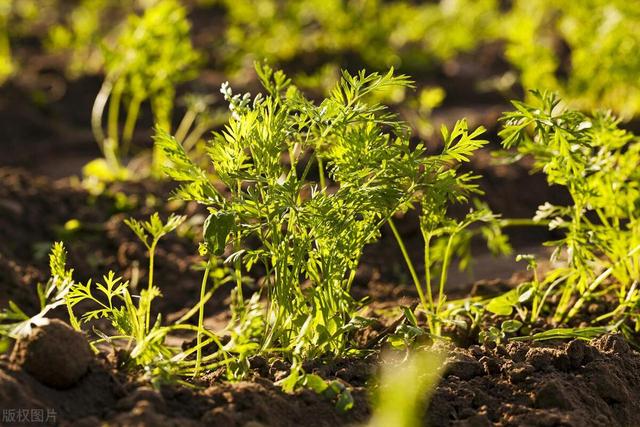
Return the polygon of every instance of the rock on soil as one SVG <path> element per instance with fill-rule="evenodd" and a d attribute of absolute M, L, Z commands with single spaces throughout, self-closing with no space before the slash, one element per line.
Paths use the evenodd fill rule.
<path fill-rule="evenodd" d="M 54 388 L 63 389 L 72 387 L 86 374 L 93 356 L 88 341 L 82 333 L 78 332 L 62 321 L 53 318 L 48 324 L 34 328 L 28 336 L 17 341 L 14 347 L 11 357 L 11 362 L 18 367 L 23 369 L 30 374 L 41 383 Z"/>

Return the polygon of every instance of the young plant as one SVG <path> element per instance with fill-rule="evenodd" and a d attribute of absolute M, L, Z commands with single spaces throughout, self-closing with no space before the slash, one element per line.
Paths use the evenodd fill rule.
<path fill-rule="evenodd" d="M 73 284 L 65 298 L 74 327 L 98 319 L 108 319 L 118 334 L 111 336 L 94 328 L 101 338 L 93 343 L 107 342 L 115 346 L 116 342 L 122 341 L 127 342 L 128 357 L 137 365 L 152 370 L 168 360 L 176 354 L 164 344 L 166 336 L 174 327 L 161 326 L 160 317 L 152 326 L 150 322 L 152 304 L 153 300 L 161 295 L 159 288 L 155 286 L 153 278 L 155 249 L 160 238 L 174 230 L 184 221 L 184 217 L 171 215 L 166 223 L 162 222 L 156 212 L 148 221 L 126 220 L 126 224 L 130 227 L 148 249 L 149 261 L 148 285 L 146 289 L 142 289 L 137 297 L 131 294 L 129 282 L 123 280 L 111 271 L 99 282 L 89 281 L 85 284 L 79 283 Z M 98 308 L 84 312 L 77 320 L 73 310 L 79 303 L 90 303 Z"/>
<path fill-rule="evenodd" d="M 166 174 L 183 183 L 177 193 L 178 197 L 209 205 L 210 214 L 205 231 L 205 246 L 218 255 L 228 247 L 231 253 L 227 259 L 236 269 L 238 305 L 242 304 L 241 272 L 261 263 L 266 273 L 266 328 L 261 339 L 261 351 L 280 347 L 287 354 L 302 357 L 343 354 L 346 350 L 357 304 L 349 294 L 363 247 L 377 238 L 381 228 L 396 212 L 407 209 L 420 193 L 442 192 L 451 175 L 443 159 L 428 157 L 422 144 L 411 150 L 406 127 L 380 105 L 367 101 L 370 94 L 389 87 L 409 85 L 407 77 L 359 73 L 353 76 L 345 72 L 329 97 L 317 105 L 305 98 L 282 73 L 258 64 L 257 72 L 268 94 L 255 97 L 235 95 L 226 84 L 221 91 L 231 104 L 232 117 L 224 132 L 216 134 L 207 148 L 214 172 L 224 187 L 224 192 L 211 182 L 207 173 L 195 165 L 178 142 L 160 130 L 155 143 L 165 151 L 170 162 Z M 472 144 L 464 148 L 456 145 L 460 156 L 473 149 Z"/>
<path fill-rule="evenodd" d="M 194 49 L 189 38 L 190 25 L 186 18 L 186 11 L 177 0 L 160 0 L 145 10 L 142 16 L 132 15 L 114 45 L 105 50 L 105 62 L 106 78 L 94 103 L 92 114 L 92 126 L 94 135 L 104 154 L 104 159 L 94 162 L 87 166 L 87 173 L 118 179 L 126 178 L 126 173 L 121 160 L 127 155 L 142 104 L 149 99 L 156 124 L 168 132 L 171 128 L 171 121 L 176 85 L 193 77 L 200 56 Z M 152 173 L 158 173 L 160 151 L 153 151 Z M 120 132 L 120 110 L 123 106 L 126 112 L 123 128 Z M 106 133 L 102 126 L 104 110 L 108 102 Z"/>
<path fill-rule="evenodd" d="M 78 327 L 67 299 L 68 294 L 75 284 L 72 278 L 73 270 L 66 270 L 66 253 L 62 243 L 55 242 L 49 255 L 50 277 L 46 284 L 39 283 L 36 288 L 41 311 L 31 317 L 10 300 L 8 308 L 0 311 L 0 337 L 15 339 L 29 334 L 33 326 L 39 326 L 48 322 L 46 315 L 58 307 L 66 305 L 70 316 L 72 325 Z"/>
<path fill-rule="evenodd" d="M 124 221 L 127 226 L 132 230 L 148 250 L 149 261 L 148 276 L 148 283 L 147 292 L 152 293 L 154 282 L 154 264 L 156 247 L 160 239 L 165 235 L 173 231 L 185 221 L 186 217 L 172 214 L 164 224 L 158 214 L 154 213 L 148 221 L 139 221 L 131 218 Z M 147 312 L 146 321 L 145 323 L 147 330 L 149 326 L 150 312 Z"/>
<path fill-rule="evenodd" d="M 470 246 L 473 238 L 478 235 L 483 237 L 492 253 L 496 255 L 510 253 L 511 249 L 507 238 L 502 232 L 503 227 L 513 225 L 510 220 L 502 220 L 485 205 L 474 199 L 475 206 L 463 219 L 457 220 L 448 216 L 447 212 L 450 202 L 463 202 L 467 200 L 467 195 L 480 192 L 473 181 L 476 177 L 469 173 L 458 174 L 455 165 L 467 161 L 472 152 L 487 142 L 476 138 L 484 131 L 480 128 L 471 134 L 467 132 L 466 123 L 462 121 L 457 123 L 451 135 L 443 128 L 442 132 L 445 142 L 443 152 L 439 155 L 442 167 L 439 173 L 443 175 L 442 187 L 423 195 L 421 201 L 420 227 L 424 244 L 424 285 L 420 280 L 401 236 L 392 220 L 389 224 L 402 253 L 419 296 L 421 308 L 426 314 L 429 333 L 441 337 L 443 324 L 455 323 L 455 313 L 461 311 L 454 307 L 446 308 L 445 288 L 449 269 L 454 259 L 458 257 L 460 269 L 469 268 L 471 258 Z M 437 285 L 437 295 L 434 296 L 433 289 Z"/>
<path fill-rule="evenodd" d="M 551 260 L 563 263 L 542 281 L 535 277 L 533 285 L 521 290 L 516 303 L 533 303 L 531 320 L 537 319 L 543 310 L 542 305 L 553 297 L 557 303 L 550 316 L 556 325 L 566 323 L 583 314 L 589 302 L 604 298 L 614 298 L 618 306 L 612 311 L 593 320 L 595 322 L 617 327 L 629 322 L 634 332 L 640 331 L 640 320 L 637 313 L 639 294 L 637 287 L 640 280 L 640 223 L 638 216 L 640 201 L 640 142 L 636 136 L 618 127 L 618 121 L 605 112 L 591 116 L 563 108 L 555 94 L 533 92 L 539 103 L 532 105 L 515 102 L 516 111 L 504 115 L 504 128 L 500 133 L 505 148 L 516 147 L 520 156 L 533 155 L 536 169 L 542 171 L 550 184 L 565 187 L 571 197 L 571 205 L 557 206 L 546 203 L 539 208 L 536 218 L 548 220 L 549 228 L 562 232 L 562 238 L 547 244 L 556 247 Z"/>

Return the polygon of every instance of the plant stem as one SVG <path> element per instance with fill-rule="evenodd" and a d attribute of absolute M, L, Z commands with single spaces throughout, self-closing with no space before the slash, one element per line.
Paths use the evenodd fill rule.
<path fill-rule="evenodd" d="M 121 100 L 124 87 L 122 81 L 117 81 L 114 87 L 109 104 L 107 123 L 107 137 L 112 141 L 114 150 L 116 157 L 118 157 L 117 153 L 119 152 L 119 135 L 118 126 Z"/>
<path fill-rule="evenodd" d="M 536 220 L 529 218 L 509 218 L 505 219 L 500 219 L 498 222 L 501 228 L 509 227 L 526 226 L 548 226 L 550 220 Z"/>
<path fill-rule="evenodd" d="M 424 252 L 425 274 L 425 282 L 429 304 L 432 311 L 433 311 L 434 305 L 433 295 L 431 285 L 431 262 L 430 245 L 432 234 L 428 233 L 423 235 L 424 239 Z"/>
<path fill-rule="evenodd" d="M 185 151 L 189 152 L 195 145 L 205 132 L 210 128 L 210 124 L 206 123 L 207 122 L 203 122 L 196 125 L 194 129 L 188 135 L 184 140 L 183 145 Z"/>
<path fill-rule="evenodd" d="M 323 161 L 320 157 L 317 157 L 319 176 L 319 181 L 321 189 L 324 190 L 326 187 L 325 177 Z"/>
<path fill-rule="evenodd" d="M 189 129 L 195 120 L 197 115 L 193 109 L 189 109 L 185 114 L 178 127 L 175 133 L 175 137 L 178 142 L 182 144 L 184 140 L 187 135 Z"/>
<path fill-rule="evenodd" d="M 207 280 L 209 275 L 211 264 L 210 258 L 207 262 L 202 281 L 201 285 L 200 296 L 200 303 L 198 319 L 197 344 L 196 345 L 197 350 L 196 359 L 196 363 L 194 371 L 194 376 L 197 375 L 200 368 L 202 353 L 201 343 L 202 335 L 204 328 L 203 324 L 204 320 L 204 305 L 203 301 L 205 298 L 206 292 L 206 288 Z"/>
<path fill-rule="evenodd" d="M 392 231 L 400 249 L 418 293 L 421 302 L 425 310 L 428 310 L 429 306 L 425 298 L 423 290 L 418 277 L 415 270 L 413 263 L 410 258 L 405 245 L 392 219 L 389 217 L 388 223 Z"/>
<path fill-rule="evenodd" d="M 148 292 L 152 292 L 151 291 L 153 285 L 154 267 L 155 250 L 157 243 L 155 239 L 149 248 L 149 265 L 148 288 Z M 145 330 L 149 332 L 150 316 L 150 310 L 148 310 L 146 314 Z"/>
<path fill-rule="evenodd" d="M 627 253 L 626 257 L 620 260 L 605 270 L 596 278 L 582 295 L 581 295 L 567 315 L 568 320 L 574 316 L 575 316 L 584 303 L 600 284 L 602 284 L 613 272 L 615 267 L 622 263 L 625 260 L 633 256 L 640 251 L 640 244 Z"/>
<path fill-rule="evenodd" d="M 113 87 L 112 79 L 107 78 L 102 85 L 93 105 L 91 115 L 91 125 L 93 134 L 100 149 L 104 153 L 104 143 L 105 137 L 102 125 L 102 120 L 105 106 L 112 91 Z"/>
<path fill-rule="evenodd" d="M 135 127 L 139 113 L 141 103 L 141 99 L 135 96 L 130 102 L 125 123 L 123 130 L 121 156 L 126 156 L 128 153 L 132 139 Z"/>
<path fill-rule="evenodd" d="M 444 288 L 447 278 L 448 270 L 450 262 L 450 255 L 452 247 L 453 239 L 456 233 L 454 231 L 449 237 L 445 251 L 443 259 L 441 274 L 438 293 L 438 299 L 436 309 L 436 317 L 439 313 L 443 302 Z"/>

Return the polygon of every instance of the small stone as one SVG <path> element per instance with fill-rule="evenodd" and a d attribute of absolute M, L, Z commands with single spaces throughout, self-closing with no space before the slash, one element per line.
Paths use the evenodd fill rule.
<path fill-rule="evenodd" d="M 53 388 L 64 389 L 72 387 L 86 374 L 93 356 L 90 346 L 84 335 L 60 320 L 52 319 L 48 324 L 34 328 L 30 334 L 26 337 L 18 339 L 14 347 L 11 357 L 11 363 L 23 369 L 40 382 Z"/>

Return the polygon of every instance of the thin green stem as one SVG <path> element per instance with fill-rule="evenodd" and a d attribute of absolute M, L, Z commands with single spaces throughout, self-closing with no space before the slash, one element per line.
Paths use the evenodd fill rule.
<path fill-rule="evenodd" d="M 547 227 L 550 221 L 548 220 L 536 220 L 529 218 L 508 218 L 504 219 L 499 219 L 498 223 L 501 228 L 509 227 L 528 226 L 542 226 Z"/>
<path fill-rule="evenodd" d="M 133 134 L 139 113 L 142 100 L 138 97 L 133 97 L 129 105 L 126 118 L 125 123 L 123 130 L 122 143 L 121 156 L 125 156 L 128 154 L 133 136 Z"/>
<path fill-rule="evenodd" d="M 585 292 L 581 295 L 567 315 L 568 320 L 569 319 L 576 315 L 579 310 L 588 299 L 598 286 L 604 282 L 613 272 L 615 267 L 623 262 L 625 259 L 633 256 L 640 251 L 640 244 L 627 253 L 627 256 L 611 266 L 602 272 L 590 285 Z"/>
<path fill-rule="evenodd" d="M 105 107 L 113 88 L 113 79 L 107 78 L 102 85 L 93 105 L 91 115 L 91 125 L 93 134 L 100 149 L 105 156 L 104 149 L 105 151 L 104 145 L 105 137 L 102 125 L 102 121 Z"/>
<path fill-rule="evenodd" d="M 427 291 L 427 295 L 430 307 L 433 312 L 434 306 L 434 302 L 432 289 L 431 268 L 431 245 L 430 247 L 432 235 L 428 233 L 424 235 L 424 252 L 425 274 L 425 283 Z"/>
<path fill-rule="evenodd" d="M 397 242 L 402 254 L 408 268 L 413 281 L 418 293 L 421 302 L 425 310 L 428 310 L 429 307 L 425 298 L 424 293 L 417 274 L 416 273 L 413 263 L 410 258 L 408 252 L 404 243 L 391 217 L 388 221 L 390 227 Z"/>
<path fill-rule="evenodd" d="M 183 143 L 184 150 L 188 152 L 193 149 L 193 148 L 202 136 L 211 126 L 208 122 L 203 122 L 198 124 L 188 135 L 185 139 Z"/>
<path fill-rule="evenodd" d="M 149 248 L 149 263 L 148 286 L 148 292 L 152 292 L 151 291 L 153 285 L 154 275 L 154 265 L 155 251 L 157 243 L 155 239 Z M 148 310 L 146 314 L 145 331 L 149 331 L 150 319 L 150 310 Z"/>
<path fill-rule="evenodd" d="M 114 87 L 109 104 L 107 123 L 107 136 L 112 142 L 116 155 L 119 151 L 119 120 L 121 99 L 124 89 L 123 81 L 117 81 Z"/>
<path fill-rule="evenodd" d="M 200 303 L 198 319 L 197 344 L 196 365 L 195 364 L 194 377 L 198 374 L 200 367 L 202 355 L 202 348 L 201 343 L 202 335 L 204 328 L 204 304 L 203 302 L 205 298 L 207 281 L 209 276 L 211 264 L 210 258 L 207 262 L 202 281 L 201 285 L 200 296 Z"/>
<path fill-rule="evenodd" d="M 191 127 L 197 116 L 197 113 L 193 109 L 189 109 L 185 114 L 178 127 L 175 133 L 175 138 L 178 142 L 182 144 L 184 140 L 188 133 L 189 128 Z"/>
<path fill-rule="evenodd" d="M 319 157 L 317 157 L 318 168 L 319 176 L 319 181 L 321 189 L 324 190 L 326 187 L 326 182 L 325 178 L 324 165 L 322 159 Z"/>
<path fill-rule="evenodd" d="M 447 279 L 448 270 L 450 262 L 451 255 L 451 251 L 454 237 L 456 233 L 452 233 L 449 237 L 446 248 L 444 254 L 442 267 L 439 286 L 438 295 L 438 299 L 436 309 L 436 316 L 438 315 L 441 309 L 443 301 L 444 289 Z"/>
<path fill-rule="evenodd" d="M 240 257 L 236 257 L 234 264 L 234 270 L 236 282 L 237 296 L 238 303 L 240 308 L 244 308 L 244 301 L 242 285 L 242 266 Z M 241 249 L 240 239 L 242 238 L 240 230 L 238 231 L 236 237 L 236 252 Z"/>

